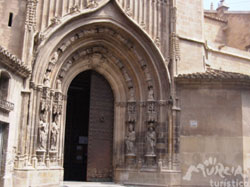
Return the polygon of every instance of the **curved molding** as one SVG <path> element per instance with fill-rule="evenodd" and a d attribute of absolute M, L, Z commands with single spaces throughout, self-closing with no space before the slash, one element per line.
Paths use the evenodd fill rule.
<path fill-rule="evenodd" d="M 157 84 L 160 90 L 164 90 L 168 87 L 168 82 L 170 79 L 166 75 L 168 74 L 161 70 L 166 69 L 164 62 L 159 61 L 159 55 L 157 58 L 157 55 L 152 48 L 146 47 L 147 43 L 136 39 L 136 36 L 133 37 L 129 36 L 123 36 L 118 33 L 120 31 L 114 31 L 116 32 L 115 36 L 115 40 L 122 42 L 127 46 L 129 53 L 133 53 L 137 57 L 135 60 L 138 64 L 142 61 L 148 61 L 152 69 L 153 67 L 154 73 L 156 77 Z M 42 84 L 43 82 L 40 75 L 44 74 L 47 64 L 50 60 L 52 54 L 57 50 L 64 50 L 59 46 L 61 41 L 65 41 L 68 36 L 68 45 L 72 45 L 70 44 L 76 39 L 72 38 L 75 32 L 74 31 L 82 27 L 77 23 L 71 30 L 65 30 L 62 34 L 62 30 L 57 37 L 52 37 L 46 42 L 45 46 L 41 46 L 38 51 L 38 55 L 33 73 L 32 81 L 38 84 Z M 115 25 L 117 28 L 118 24 L 110 20 L 104 19 L 106 20 L 86 20 L 86 26 L 91 25 L 98 24 L 100 27 L 100 24 L 108 24 L 112 27 Z M 125 30 L 126 35 L 131 35 L 131 32 L 125 28 L 120 25 L 119 30 L 123 33 Z M 39 73 L 36 71 L 40 71 L 43 70 L 43 73 Z M 165 96 L 158 96 L 162 99 Z M 165 84 L 164 87 L 160 85 Z M 162 81 L 165 79 L 167 81 Z M 162 91 L 158 93 L 163 93 Z M 39 61 L 43 61 L 42 63 Z M 128 38 L 128 40 L 125 39 Z"/>

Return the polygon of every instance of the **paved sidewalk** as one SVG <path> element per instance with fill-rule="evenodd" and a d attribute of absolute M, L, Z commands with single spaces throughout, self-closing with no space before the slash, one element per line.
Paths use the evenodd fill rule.
<path fill-rule="evenodd" d="M 114 184 L 115 183 L 99 182 L 75 182 L 65 181 L 61 187 L 125 187 L 124 185 Z M 134 187 L 132 186 L 125 186 L 128 187 Z"/>

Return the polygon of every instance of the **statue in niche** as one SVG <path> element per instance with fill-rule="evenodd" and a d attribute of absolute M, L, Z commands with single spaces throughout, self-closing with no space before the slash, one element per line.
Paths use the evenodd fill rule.
<path fill-rule="evenodd" d="M 131 79 L 128 74 L 125 68 L 122 68 L 122 71 L 126 81 L 130 81 Z"/>
<path fill-rule="evenodd" d="M 134 126 L 133 123 L 129 123 L 128 129 L 128 133 L 125 139 L 126 147 L 126 153 L 129 154 L 133 154 L 134 156 L 135 152 L 135 145 L 136 135 L 134 130 Z"/>
<path fill-rule="evenodd" d="M 132 86 L 130 89 L 129 87 L 129 101 L 134 101 L 135 100 L 134 95 L 134 90 Z"/>
<path fill-rule="evenodd" d="M 50 76 L 49 78 L 50 74 L 49 76 L 50 72 L 51 71 L 46 71 L 44 79 L 44 86 L 46 87 L 50 87 Z"/>
<path fill-rule="evenodd" d="M 64 68 L 62 68 L 65 72 L 69 70 L 69 69 L 72 65 L 73 64 L 72 60 L 71 60 L 67 61 L 67 63 L 62 67 Z"/>
<path fill-rule="evenodd" d="M 148 87 L 148 100 L 150 100 L 150 101 L 154 100 L 154 92 L 153 87 L 149 86 L 151 87 Z"/>
<path fill-rule="evenodd" d="M 149 71 L 148 67 L 146 65 L 143 67 L 146 78 L 147 82 L 148 81 L 152 79 L 150 74 Z"/>
<path fill-rule="evenodd" d="M 58 136 L 59 132 L 58 119 L 58 115 L 55 115 L 54 120 L 51 125 L 51 133 L 50 142 L 50 146 L 51 150 L 55 151 L 56 149 Z"/>
<path fill-rule="evenodd" d="M 151 155 L 154 156 L 155 154 L 156 138 L 156 133 L 154 129 L 154 125 L 151 121 L 151 123 L 149 123 L 148 128 L 148 130 L 146 134 L 146 141 L 147 155 Z"/>
<path fill-rule="evenodd" d="M 134 122 L 136 119 L 136 108 L 135 103 L 129 103 L 128 106 L 128 121 L 130 122 Z"/>
<path fill-rule="evenodd" d="M 62 84 L 62 83 L 60 79 L 57 79 L 56 84 L 56 89 L 60 91 L 61 91 L 62 87 L 61 88 Z"/>
<path fill-rule="evenodd" d="M 50 62 L 50 63 L 55 64 L 56 64 L 57 60 L 58 60 L 58 56 L 59 56 L 57 51 L 55 51 L 51 57 Z"/>
<path fill-rule="evenodd" d="M 40 116 L 40 120 L 38 130 L 38 149 L 40 150 L 44 150 L 46 149 L 47 137 L 47 130 L 46 115 L 47 117 L 46 113 L 48 112 L 44 111 Z"/>

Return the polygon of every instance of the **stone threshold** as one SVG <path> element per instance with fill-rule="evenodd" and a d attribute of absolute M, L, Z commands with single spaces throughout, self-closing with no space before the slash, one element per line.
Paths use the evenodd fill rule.
<path fill-rule="evenodd" d="M 59 187 L 125 187 L 125 185 L 117 184 L 110 182 L 77 182 L 65 181 L 62 183 L 64 184 Z M 130 185 L 126 185 L 126 187 L 136 187 L 131 185 Z"/>

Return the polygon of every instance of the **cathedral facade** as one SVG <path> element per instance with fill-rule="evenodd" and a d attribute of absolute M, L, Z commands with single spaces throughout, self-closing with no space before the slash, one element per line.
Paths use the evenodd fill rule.
<path fill-rule="evenodd" d="M 250 109 L 250 35 L 249 28 L 250 12 L 231 12 L 222 0 L 216 10 L 203 10 L 203 0 L 140 0 L 11 0 L 0 2 L 1 25 L 0 34 L 0 155 L 0 187 L 59 187 L 64 181 L 113 182 L 127 185 L 144 186 L 212 186 L 220 182 L 248 186 L 249 163 L 250 123 L 249 113 Z"/>

